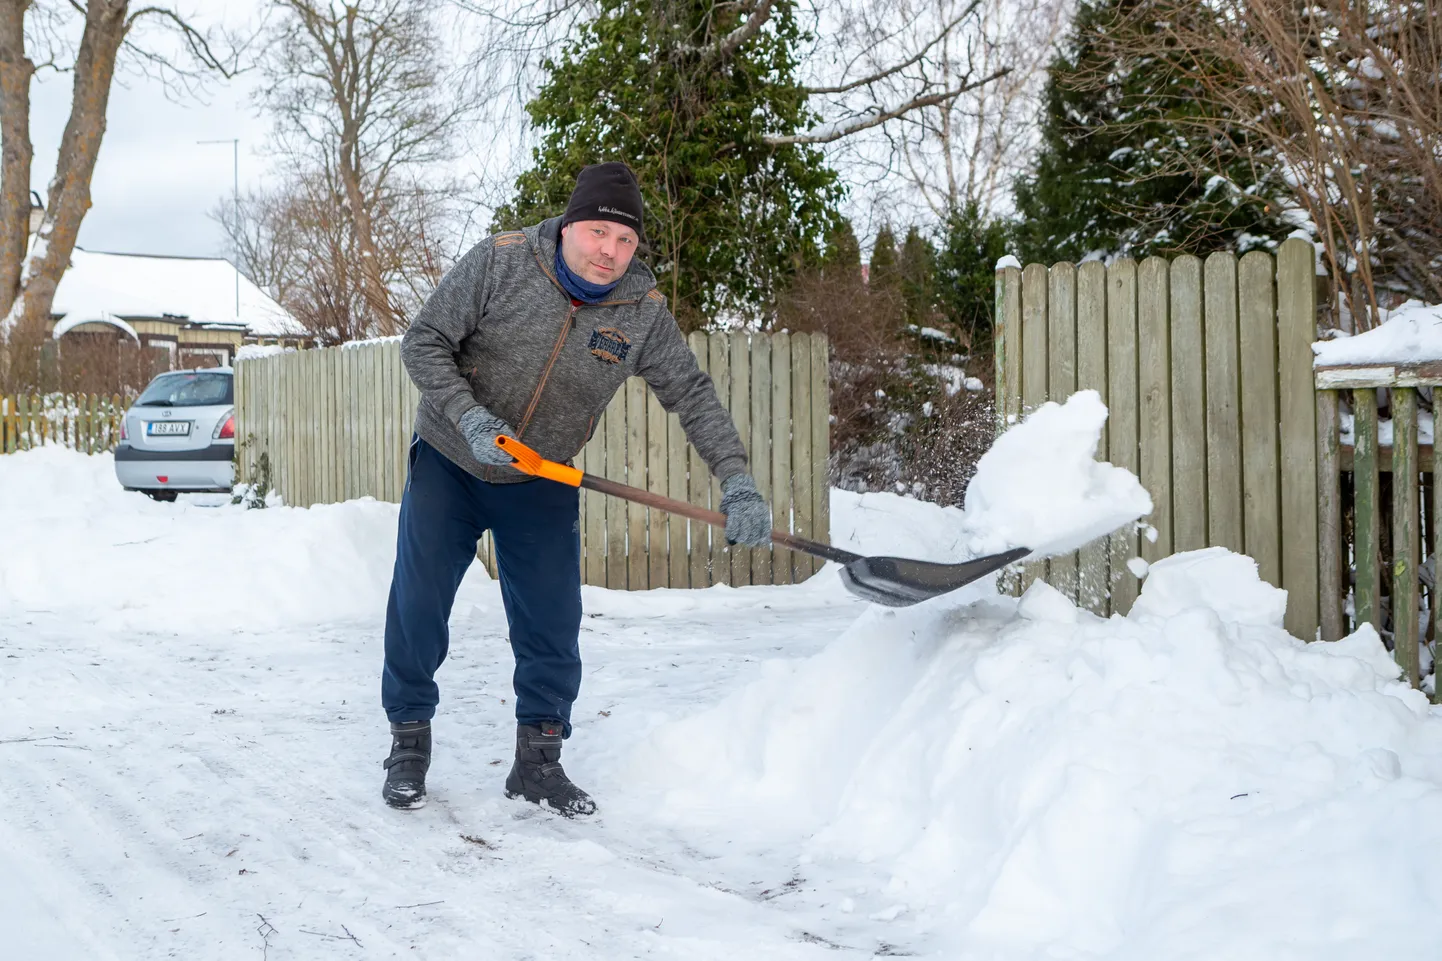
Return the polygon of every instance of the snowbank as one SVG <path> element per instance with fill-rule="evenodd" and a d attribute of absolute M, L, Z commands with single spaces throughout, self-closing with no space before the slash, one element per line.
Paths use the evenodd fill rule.
<path fill-rule="evenodd" d="M 632 775 L 665 798 L 658 808 L 678 829 L 746 837 L 760 849 L 792 844 L 799 851 L 798 870 L 849 879 L 841 908 L 876 918 L 910 917 L 970 957 L 1261 958 L 1424 957 L 1442 935 L 1442 872 L 1434 858 L 1442 837 L 1442 719 L 1396 677 L 1397 669 L 1370 628 L 1339 643 L 1305 645 L 1280 629 L 1285 594 L 1259 581 L 1252 560 L 1215 548 L 1156 562 L 1132 614 L 1102 621 L 1039 583 L 1021 599 L 870 612 L 819 655 L 805 660 L 768 662 L 759 680 L 698 715 L 661 729 L 637 756 Z"/>
<path fill-rule="evenodd" d="M 1442 868 L 1442 714 L 1399 680 L 1396 666 L 1370 627 L 1340 642 L 1305 644 L 1282 630 L 1286 593 L 1262 582 L 1252 559 L 1213 548 L 1152 563 L 1140 597 L 1127 617 L 1097 618 L 1040 582 L 1019 599 L 997 596 L 986 582 L 906 610 L 871 609 L 816 656 L 761 663 L 757 679 L 693 715 L 659 726 L 631 757 L 626 776 L 672 831 L 717 845 L 707 856 L 732 862 L 793 851 L 795 878 L 828 893 L 830 914 L 897 925 L 901 941 L 926 940 L 938 957 L 1163 959 L 1428 957 L 1442 938 Z M 1091 459 L 1106 410 L 1086 391 L 1063 405 L 1047 405 L 1000 439 L 980 464 L 961 512 L 874 494 L 841 505 L 836 541 L 931 559 L 1023 543 L 1050 554 L 1068 550 L 1151 509 L 1135 476 Z"/>
<path fill-rule="evenodd" d="M 397 506 L 368 499 L 304 510 L 285 507 L 251 511 L 230 505 L 225 495 L 183 495 L 177 503 L 163 504 L 120 489 L 110 454 L 88 457 L 62 447 L 47 447 L 0 457 L 0 523 L 5 549 L 0 551 L 0 619 L 30 611 L 49 611 L 107 627 L 157 631 L 262 629 L 273 626 L 344 621 L 376 615 L 384 609 L 393 559 Z"/>
<path fill-rule="evenodd" d="M 1426 305 L 1416 300 L 1410 300 L 1394 310 L 1383 313 L 1383 324 L 1355 336 L 1343 336 L 1333 340 L 1313 343 L 1314 366 L 1380 363 L 1415 363 L 1442 360 L 1442 305 Z"/>

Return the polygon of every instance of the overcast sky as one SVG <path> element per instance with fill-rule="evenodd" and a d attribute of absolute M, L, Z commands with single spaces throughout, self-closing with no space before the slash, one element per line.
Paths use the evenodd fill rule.
<path fill-rule="evenodd" d="M 171 101 L 159 83 L 132 76 L 119 77 L 111 95 L 107 124 L 92 184 L 92 206 L 82 222 L 78 245 L 91 250 L 201 256 L 225 256 L 227 244 L 220 226 L 208 215 L 217 203 L 232 196 L 232 145 L 197 145 L 198 140 L 240 138 L 239 172 L 242 192 L 263 173 L 264 157 L 257 156 L 270 125 L 249 104 L 250 75 L 232 83 L 212 82 L 207 103 Z M 43 201 L 55 167 L 57 151 L 70 106 L 72 75 L 44 73 L 32 85 L 31 134 L 35 152 L 31 184 Z"/>

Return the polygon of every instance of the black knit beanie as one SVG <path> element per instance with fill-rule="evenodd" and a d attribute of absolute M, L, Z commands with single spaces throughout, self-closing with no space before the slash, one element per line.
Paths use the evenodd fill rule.
<path fill-rule="evenodd" d="M 645 242 L 642 195 L 635 176 L 624 162 L 614 161 L 585 166 L 579 174 L 561 221 L 562 226 L 579 221 L 602 220 L 620 223 L 633 228 L 641 242 Z"/>

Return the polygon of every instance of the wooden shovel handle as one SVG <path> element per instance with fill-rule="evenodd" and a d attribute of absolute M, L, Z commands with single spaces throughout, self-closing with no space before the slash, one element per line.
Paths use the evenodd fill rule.
<path fill-rule="evenodd" d="M 547 460 L 516 439 L 501 434 L 495 444 L 515 459 L 512 466 L 525 473 L 577 487 L 581 487 L 692 519 L 724 529 L 727 520 L 724 514 L 655 493 L 589 474 L 572 467 Z M 861 555 L 774 529 L 770 534 L 773 543 L 815 556 L 845 564 L 861 559 Z"/>

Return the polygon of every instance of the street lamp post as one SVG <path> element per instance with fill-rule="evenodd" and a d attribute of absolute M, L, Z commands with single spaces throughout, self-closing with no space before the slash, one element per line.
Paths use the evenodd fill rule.
<path fill-rule="evenodd" d="M 233 145 L 233 181 L 234 229 L 238 231 L 240 227 L 240 221 L 238 191 L 238 138 L 229 139 L 196 141 L 197 144 L 221 144 L 228 143 Z M 235 273 L 235 315 L 238 322 L 240 318 L 239 299 L 239 270 L 238 263 L 233 263 L 233 269 Z M 238 244 L 235 252 L 238 260 L 239 253 Z"/>

